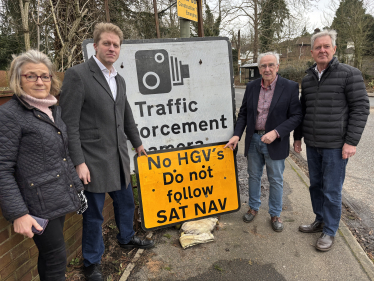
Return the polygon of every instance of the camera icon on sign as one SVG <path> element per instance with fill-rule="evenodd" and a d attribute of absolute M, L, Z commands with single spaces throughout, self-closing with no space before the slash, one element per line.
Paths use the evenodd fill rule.
<path fill-rule="evenodd" d="M 174 85 L 175 86 L 184 85 L 184 78 L 190 78 L 188 65 L 178 61 L 177 57 L 170 56 L 166 50 L 162 49 L 157 50 L 143 50 L 135 52 L 136 65 L 139 89 L 140 93 L 145 95 L 152 94 L 156 94 L 169 93 Z"/>

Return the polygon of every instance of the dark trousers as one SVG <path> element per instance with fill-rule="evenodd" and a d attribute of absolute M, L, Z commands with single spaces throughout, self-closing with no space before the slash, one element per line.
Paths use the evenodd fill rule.
<path fill-rule="evenodd" d="M 41 281 L 56 281 L 65 280 L 65 273 L 67 261 L 63 231 L 65 216 L 64 216 L 51 220 L 50 220 L 47 226 L 42 235 L 34 235 L 33 239 L 39 251 L 38 264 L 38 270 Z"/>
<path fill-rule="evenodd" d="M 105 249 L 102 233 L 102 226 L 104 219 L 102 214 L 105 198 L 105 193 L 95 193 L 84 191 L 87 198 L 88 208 L 83 214 L 83 224 L 82 247 L 82 251 L 84 259 L 84 266 L 88 267 L 92 264 L 99 264 Z M 126 187 L 124 176 L 121 174 L 121 188 L 120 190 L 108 193 L 111 197 L 113 201 L 114 212 L 116 224 L 119 231 L 117 238 L 120 244 L 124 244 L 128 243 L 135 233 L 133 229 L 133 219 L 135 207 L 131 183 Z"/>
<path fill-rule="evenodd" d="M 342 194 L 342 187 L 344 182 L 346 167 L 348 159 L 342 159 L 342 149 L 336 149 L 318 148 L 307 146 L 307 159 L 310 178 L 310 187 L 309 189 L 314 213 L 316 214 L 316 220 L 324 223 L 323 233 L 334 237 L 338 229 L 341 216 Z"/>

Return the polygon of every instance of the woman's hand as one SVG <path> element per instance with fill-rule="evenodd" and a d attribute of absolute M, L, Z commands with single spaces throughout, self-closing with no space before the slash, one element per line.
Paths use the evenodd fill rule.
<path fill-rule="evenodd" d="M 42 231 L 43 229 L 36 221 L 35 219 L 30 216 L 30 215 L 27 214 L 15 220 L 14 221 L 13 226 L 14 224 L 14 230 L 15 232 L 28 237 L 31 238 L 35 235 L 34 234 L 32 231 L 32 226 L 34 226 L 38 231 Z"/>

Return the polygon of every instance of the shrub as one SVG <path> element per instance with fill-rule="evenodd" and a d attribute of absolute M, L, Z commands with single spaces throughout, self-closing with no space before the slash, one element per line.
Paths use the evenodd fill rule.
<path fill-rule="evenodd" d="M 306 75 L 305 71 L 310 67 L 314 64 L 313 63 L 309 61 L 301 61 L 297 60 L 299 61 L 292 61 L 283 63 L 280 64 L 280 68 L 278 72 L 281 76 L 287 79 L 300 83 L 305 75 Z"/>

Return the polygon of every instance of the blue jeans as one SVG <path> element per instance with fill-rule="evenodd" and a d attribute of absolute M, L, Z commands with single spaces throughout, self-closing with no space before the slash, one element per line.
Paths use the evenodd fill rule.
<path fill-rule="evenodd" d="M 279 217 L 282 209 L 283 181 L 283 174 L 285 167 L 285 160 L 272 160 L 269 155 L 267 145 L 261 141 L 261 136 L 255 133 L 252 137 L 248 153 L 248 172 L 249 176 L 248 180 L 249 190 L 249 199 L 248 203 L 250 208 L 257 212 L 261 204 L 260 195 L 261 197 L 261 179 L 265 163 L 268 179 L 270 184 L 269 197 L 269 213 L 272 217 L 277 216 Z"/>
<path fill-rule="evenodd" d="M 310 188 L 309 188 L 313 210 L 316 216 L 316 220 L 325 224 L 323 230 L 324 233 L 334 237 L 338 229 L 341 215 L 342 195 L 342 188 L 345 177 L 345 171 L 348 159 L 342 159 L 342 148 L 336 149 L 318 148 L 307 146 L 307 159 L 310 178 Z"/>
<path fill-rule="evenodd" d="M 99 264 L 105 249 L 102 233 L 102 226 L 104 218 L 102 214 L 105 198 L 105 193 L 95 193 L 84 191 L 87 198 L 88 208 L 83 214 L 82 252 L 84 259 L 84 266 L 88 267 L 92 264 Z M 124 177 L 121 172 L 121 190 L 111 192 L 107 193 L 112 197 L 116 224 L 119 231 L 117 238 L 120 244 L 127 244 L 131 239 L 135 233 L 133 229 L 133 219 L 135 207 L 134 202 L 132 188 L 130 183 L 126 189 L 126 186 Z"/>

